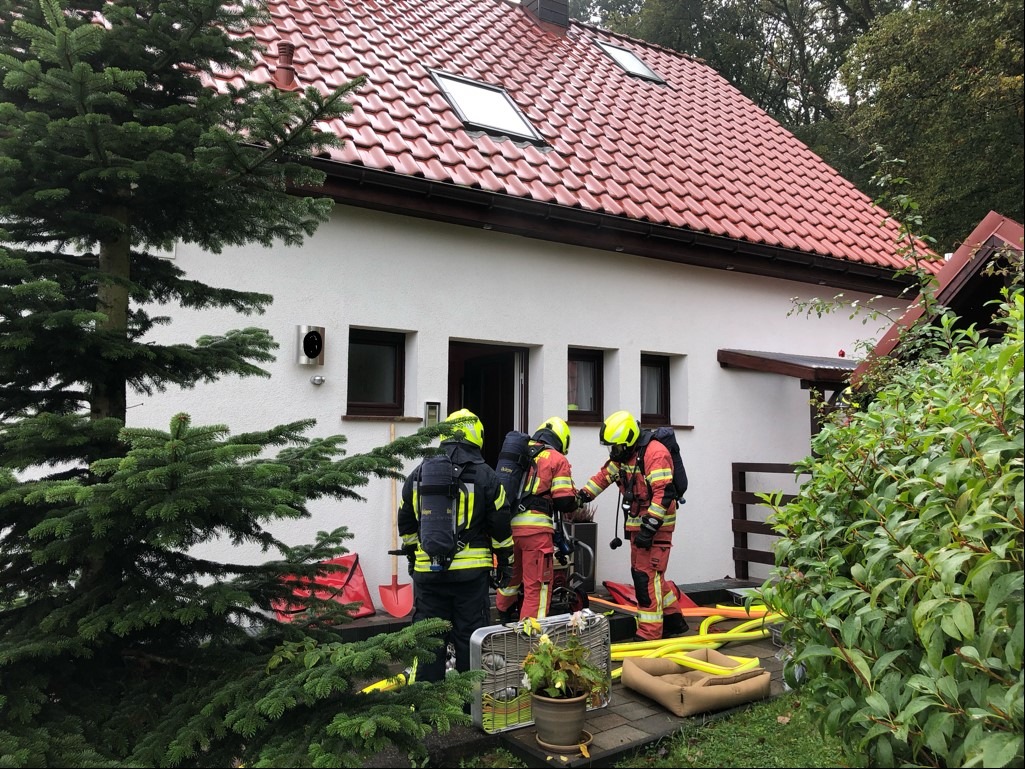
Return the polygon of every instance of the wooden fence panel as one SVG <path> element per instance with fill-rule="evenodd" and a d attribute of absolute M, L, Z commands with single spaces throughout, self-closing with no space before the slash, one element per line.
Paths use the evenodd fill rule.
<path fill-rule="evenodd" d="M 795 465 L 782 463 L 732 463 L 732 489 L 731 498 L 733 509 L 732 529 L 734 538 L 732 553 L 735 566 L 735 576 L 739 579 L 750 579 L 749 563 L 774 564 L 774 556 L 771 550 L 763 550 L 750 547 L 748 537 L 753 534 L 773 537 L 777 536 L 768 523 L 748 519 L 748 507 L 766 504 L 756 494 L 779 490 L 771 488 L 750 489 L 750 474 L 785 474 L 793 478 L 795 471 Z M 783 494 L 781 502 L 785 504 L 794 499 L 795 494 Z"/>

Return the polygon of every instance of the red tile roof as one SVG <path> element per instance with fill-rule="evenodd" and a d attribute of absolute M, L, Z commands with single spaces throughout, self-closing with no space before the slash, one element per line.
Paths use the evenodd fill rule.
<path fill-rule="evenodd" d="M 991 210 L 937 273 L 933 300 L 937 305 L 951 309 L 963 319 L 968 319 L 975 323 L 980 331 L 985 331 L 993 315 L 992 302 L 1000 298 L 999 289 L 1005 285 L 1004 277 L 997 275 L 985 277 L 984 267 L 1004 249 L 1021 254 L 1025 246 L 1025 226 Z M 870 356 L 859 364 L 851 379 L 856 383 L 870 369 L 873 359 L 891 355 L 901 342 L 902 334 L 926 312 L 925 298 L 920 294 L 908 309 L 877 342 Z"/>
<path fill-rule="evenodd" d="M 273 78 L 278 41 L 293 42 L 297 85 L 331 89 L 364 74 L 368 83 L 352 98 L 354 113 L 326 127 L 347 139 L 344 147 L 333 152 L 333 161 L 537 201 L 889 269 L 904 266 L 896 247 L 897 228 L 868 198 L 701 60 L 575 22 L 561 35 L 537 23 L 523 7 L 501 0 L 268 0 L 273 23 L 256 34 L 268 48 L 264 63 L 253 75 L 262 81 Z M 544 138 L 545 147 L 467 131 L 430 76 L 432 69 L 503 87 Z M 601 39 L 631 50 L 666 81 L 663 85 L 629 75 L 594 42 Z"/>

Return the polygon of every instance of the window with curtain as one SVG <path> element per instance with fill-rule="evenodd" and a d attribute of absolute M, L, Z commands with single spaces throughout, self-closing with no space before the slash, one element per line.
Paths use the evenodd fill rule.
<path fill-rule="evenodd" d="M 587 350 L 579 348 L 570 348 L 568 352 L 568 418 L 573 421 L 600 421 L 603 417 L 603 371 L 604 355 L 601 350 Z"/>
<path fill-rule="evenodd" d="M 641 422 L 645 424 L 666 425 L 670 424 L 670 394 L 669 382 L 670 362 L 668 356 L 641 354 Z"/>

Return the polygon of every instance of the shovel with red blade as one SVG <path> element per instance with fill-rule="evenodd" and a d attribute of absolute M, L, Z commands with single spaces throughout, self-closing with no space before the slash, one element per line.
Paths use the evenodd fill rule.
<path fill-rule="evenodd" d="M 398 548 L 397 517 L 398 510 L 397 497 L 397 479 L 391 478 L 391 496 L 392 518 L 391 529 L 392 547 L 389 552 L 392 556 L 392 577 L 390 585 L 379 585 L 379 593 L 382 605 L 387 613 L 394 617 L 403 617 L 409 614 L 413 607 L 414 598 L 412 584 L 398 584 L 398 554 L 402 552 Z M 390 441 L 395 442 L 395 427 L 393 422 L 390 426 Z"/>

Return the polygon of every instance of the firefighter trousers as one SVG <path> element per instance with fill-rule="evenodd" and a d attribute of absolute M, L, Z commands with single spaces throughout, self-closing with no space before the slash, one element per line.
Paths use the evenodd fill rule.
<path fill-rule="evenodd" d="M 429 618 L 440 618 L 448 620 L 453 626 L 445 640 L 453 645 L 455 652 L 455 667 L 457 671 L 464 672 L 470 670 L 470 642 L 472 634 L 480 628 L 490 625 L 490 594 L 489 571 L 475 568 L 472 578 L 447 581 L 426 581 L 414 582 L 414 603 L 413 622 Z M 447 657 L 446 645 L 442 644 L 434 659 L 418 660 L 416 680 L 427 681 L 441 681 L 445 678 Z"/>
<path fill-rule="evenodd" d="M 552 528 L 532 527 L 520 532 L 514 526 L 513 535 L 515 559 L 510 583 L 496 592 L 496 607 L 500 613 L 507 613 L 514 609 L 522 587 L 522 598 L 518 618 L 534 617 L 539 619 L 547 617 L 550 609 L 552 588 L 554 549 Z"/>
<path fill-rule="evenodd" d="M 681 607 L 675 593 L 666 586 L 664 575 L 667 567 L 672 546 L 671 532 L 660 533 L 656 535 L 651 549 L 637 548 L 631 535 L 631 572 L 638 608 L 636 636 L 646 640 L 660 640 L 663 636 L 664 616 L 677 615 L 683 620 Z M 685 628 L 686 622 L 675 621 L 674 624 Z"/>

